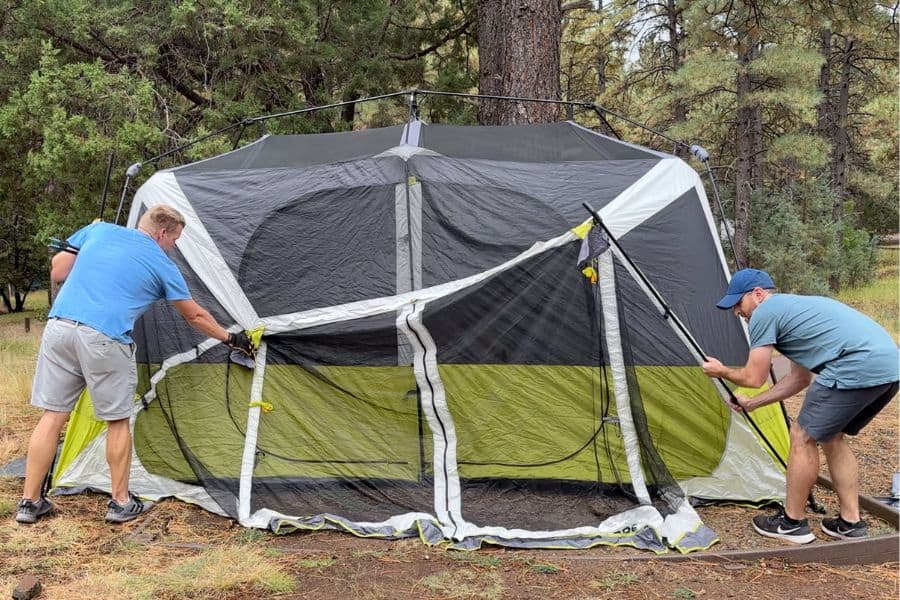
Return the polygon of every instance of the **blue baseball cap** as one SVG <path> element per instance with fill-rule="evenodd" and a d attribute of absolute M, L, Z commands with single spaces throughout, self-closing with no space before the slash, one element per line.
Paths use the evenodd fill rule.
<path fill-rule="evenodd" d="M 730 310 L 740 301 L 744 294 L 751 291 L 757 287 L 765 289 L 773 289 L 776 287 L 769 274 L 764 271 L 750 268 L 746 268 L 738 271 L 733 276 L 728 286 L 726 294 L 717 304 L 717 308 L 724 310 Z"/>

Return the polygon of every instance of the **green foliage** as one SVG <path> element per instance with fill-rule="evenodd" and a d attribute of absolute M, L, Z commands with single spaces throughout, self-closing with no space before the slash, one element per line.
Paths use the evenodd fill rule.
<path fill-rule="evenodd" d="M 185 0 L 174 3 L 161 0 L 33 0 L 8 5 L 0 24 L 0 283 L 12 285 L 16 303 L 35 282 L 47 279 L 47 237 L 65 237 L 98 215 L 108 156 L 116 156 L 104 217 L 111 219 L 125 180 L 126 165 L 173 151 L 161 164 L 147 164 L 131 185 L 132 192 L 158 167 L 199 159 L 232 149 L 238 128 L 174 149 L 257 115 L 288 112 L 412 88 L 468 93 L 479 86 L 474 1 L 374 0 L 315 2 L 308 0 Z M 561 46 L 561 85 L 565 99 L 595 102 L 684 141 L 703 145 L 709 152 L 724 195 L 735 195 L 740 106 L 760 107 L 762 146 L 752 151 L 765 166 L 754 184 L 760 203 L 751 213 L 765 216 L 773 207 L 773 199 L 797 196 L 788 189 L 831 180 L 833 137 L 817 119 L 836 93 L 818 89 L 822 66 L 834 82 L 841 71 L 841 51 L 852 38 L 854 50 L 846 128 L 849 138 L 846 217 L 840 235 L 829 222 L 826 202 L 818 220 L 805 217 L 781 228 L 801 236 L 782 245 L 774 223 L 750 223 L 756 254 L 803 271 L 800 258 L 812 254 L 823 264 L 804 286 L 814 289 L 828 269 L 839 268 L 843 282 L 864 279 L 865 236 L 851 228 L 880 232 L 896 231 L 898 183 L 896 26 L 885 12 L 831 4 L 825 13 L 801 3 L 732 3 L 692 0 L 670 4 L 613 0 L 594 10 L 575 9 L 564 13 Z M 409 116 L 405 97 L 262 121 L 241 132 L 240 144 L 265 133 L 327 132 L 396 124 Z M 475 104 L 450 97 L 419 96 L 420 115 L 430 122 L 473 124 L 476 116 Z M 618 136 L 672 153 L 672 144 L 629 123 L 610 118 Z M 591 110 L 580 110 L 576 119 L 612 134 Z M 835 33 L 831 55 L 822 55 L 819 36 L 825 27 Z M 738 97 L 736 83 L 739 73 L 753 74 L 752 89 Z M 759 52 L 740 62 L 750 32 L 759 39 Z M 777 207 L 784 219 L 799 208 Z M 822 245 L 831 233 L 841 244 Z M 820 228 L 819 236 L 794 230 Z"/>
<path fill-rule="evenodd" d="M 813 181 L 793 183 L 777 193 L 765 196 L 758 194 L 753 198 L 753 212 L 760 217 L 753 220 L 754 226 L 751 232 L 751 265 L 768 270 L 781 291 L 823 295 L 829 293 L 829 279 L 836 278 L 841 286 L 865 284 L 872 279 L 875 260 L 875 247 L 869 234 L 854 227 L 850 217 L 836 224 L 832 217 L 833 197 L 826 185 Z"/>
<path fill-rule="evenodd" d="M 830 148 L 829 144 L 822 137 L 801 132 L 783 134 L 772 140 L 766 157 L 768 162 L 782 169 L 793 169 L 795 173 L 799 171 L 805 173 L 818 171 L 828 166 Z"/>

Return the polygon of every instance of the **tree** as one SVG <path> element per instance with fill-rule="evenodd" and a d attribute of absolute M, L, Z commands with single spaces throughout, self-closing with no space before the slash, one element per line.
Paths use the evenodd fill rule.
<path fill-rule="evenodd" d="M 147 83 L 127 72 L 110 74 L 98 63 L 60 64 L 58 51 L 45 41 L 39 48 L 39 66 L 8 94 L 0 107 L 0 161 L 5 165 L 0 174 L 0 279 L 6 288 L 2 297 L 8 311 L 21 310 L 28 291 L 33 283 L 47 280 L 47 243 L 50 236 L 64 237 L 97 216 L 106 169 L 106 161 L 97 159 L 117 149 L 121 153 L 139 154 L 154 144 L 161 134 L 147 122 L 154 114 L 152 90 Z"/>
<path fill-rule="evenodd" d="M 560 51 L 561 17 L 559 0 L 520 0 L 513 2 L 498 0 L 477 0 L 479 67 L 479 92 L 483 95 L 534 98 L 553 100 L 560 100 Z M 478 106 L 478 122 L 484 125 L 501 125 L 523 123 L 553 122 L 559 119 L 559 106 L 552 103 L 518 102 L 513 103 L 502 100 L 484 100 Z"/>

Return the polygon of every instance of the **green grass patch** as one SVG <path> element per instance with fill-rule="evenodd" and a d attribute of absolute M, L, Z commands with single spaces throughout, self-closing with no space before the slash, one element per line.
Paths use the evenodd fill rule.
<path fill-rule="evenodd" d="M 559 574 L 563 569 L 559 565 L 548 562 L 537 561 L 529 563 L 529 569 L 533 572 L 541 574 Z"/>
<path fill-rule="evenodd" d="M 603 578 L 589 582 L 589 586 L 593 588 L 598 588 L 608 592 L 639 583 L 639 577 L 637 574 L 628 572 L 616 572 L 608 575 Z"/>
<path fill-rule="evenodd" d="M 236 543 L 241 544 L 255 544 L 263 542 L 268 538 L 267 532 L 260 529 L 249 529 L 249 528 L 241 531 L 235 538 Z"/>
<path fill-rule="evenodd" d="M 453 551 L 448 551 L 446 555 L 452 560 L 465 562 L 477 567 L 490 568 L 495 568 L 500 566 L 502 562 L 500 558 L 489 554 L 473 552 Z"/>
<path fill-rule="evenodd" d="M 897 248 L 881 248 L 878 255 L 879 260 L 874 281 L 869 285 L 853 288 L 848 288 L 841 291 L 836 298 L 869 316 L 879 323 L 894 337 L 895 341 L 900 341 L 900 271 L 897 266 L 900 255 Z"/>

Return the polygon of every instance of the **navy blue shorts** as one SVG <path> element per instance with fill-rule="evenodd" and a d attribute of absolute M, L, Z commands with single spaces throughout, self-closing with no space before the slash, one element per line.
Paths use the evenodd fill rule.
<path fill-rule="evenodd" d="M 871 387 L 854 389 L 839 389 L 826 387 L 814 382 L 808 388 L 797 421 L 813 439 L 819 442 L 827 442 L 840 432 L 854 436 L 873 419 L 891 400 L 898 391 L 898 382 L 894 382 Z"/>

